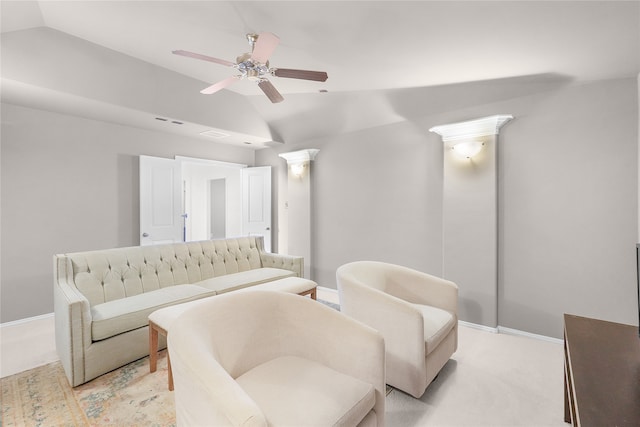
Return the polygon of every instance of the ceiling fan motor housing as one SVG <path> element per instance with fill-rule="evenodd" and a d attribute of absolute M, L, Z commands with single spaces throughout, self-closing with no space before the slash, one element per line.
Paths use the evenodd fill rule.
<path fill-rule="evenodd" d="M 268 60 L 265 65 L 255 61 L 251 58 L 252 54 L 250 53 L 245 53 L 237 57 L 236 62 L 236 66 L 242 75 L 242 77 L 246 77 L 247 79 L 255 81 L 259 81 L 265 77 L 265 76 L 270 74 L 269 64 Z"/>

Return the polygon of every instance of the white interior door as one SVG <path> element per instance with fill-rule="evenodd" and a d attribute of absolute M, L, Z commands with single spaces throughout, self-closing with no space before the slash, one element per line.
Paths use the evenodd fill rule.
<path fill-rule="evenodd" d="M 271 252 L 271 231 L 272 227 L 271 222 L 271 166 L 264 167 L 254 167 L 241 169 L 242 177 L 242 193 L 243 198 L 242 207 L 242 225 L 243 235 L 258 235 L 264 237 L 264 242 L 265 250 Z"/>
<path fill-rule="evenodd" d="M 181 162 L 173 159 L 160 158 L 147 156 L 140 156 L 139 168 L 140 172 L 140 245 L 148 245 L 178 242 L 183 241 L 182 192 Z"/>

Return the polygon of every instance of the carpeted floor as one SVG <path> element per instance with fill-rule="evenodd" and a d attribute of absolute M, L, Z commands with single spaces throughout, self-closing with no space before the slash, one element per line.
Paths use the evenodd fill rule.
<path fill-rule="evenodd" d="M 388 388 L 386 402 L 386 425 L 393 427 L 442 426 L 502 426 L 563 427 L 563 345 L 529 338 L 492 333 L 462 326 L 459 329 L 459 349 L 420 399 L 416 399 L 396 389 Z M 141 359 L 74 389 L 70 388 L 59 361 L 2 379 L 2 427 L 97 426 L 175 426 L 173 393 L 167 389 L 166 350 L 159 354 L 158 372 L 149 374 L 148 358 Z"/>

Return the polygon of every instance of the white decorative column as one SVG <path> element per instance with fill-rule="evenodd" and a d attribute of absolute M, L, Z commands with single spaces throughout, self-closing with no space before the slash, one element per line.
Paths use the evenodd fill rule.
<path fill-rule="evenodd" d="M 497 115 L 469 121 L 437 126 L 429 130 L 441 135 L 444 143 L 443 216 L 443 276 L 459 285 L 459 316 L 461 320 L 494 328 L 498 327 L 498 208 L 497 185 L 497 141 L 500 128 L 514 117 L 508 115 Z"/>
<path fill-rule="evenodd" d="M 312 259 L 311 246 L 311 230 L 312 220 L 311 197 L 311 163 L 319 152 L 316 148 L 278 154 L 288 162 L 288 197 L 287 201 L 288 217 L 288 254 L 293 255 L 299 255 L 304 257 L 304 278 L 311 278 L 311 263 Z"/>

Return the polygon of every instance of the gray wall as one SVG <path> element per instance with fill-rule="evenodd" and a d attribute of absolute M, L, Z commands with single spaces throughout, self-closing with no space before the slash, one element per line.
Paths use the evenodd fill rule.
<path fill-rule="evenodd" d="M 638 94 L 636 78 L 575 84 L 553 76 L 540 80 L 510 81 L 394 92 L 387 94 L 406 121 L 307 141 L 287 147 L 287 151 L 304 148 L 321 148 L 313 167 L 313 278 L 322 286 L 335 287 L 335 269 L 343 263 L 358 259 L 372 259 L 399 263 L 439 275 L 442 271 L 442 143 L 439 136 L 427 131 L 431 126 L 499 114 L 513 114 L 516 118 L 502 129 L 498 142 L 499 248 L 498 325 L 558 338 L 562 338 L 562 314 L 566 312 L 637 325 L 635 246 L 637 233 L 638 167 Z M 270 148 L 256 153 L 257 164 L 282 165 Z M 299 129 L 278 129 L 281 135 L 304 133 Z M 279 198 L 286 198 L 286 189 L 279 188 Z"/>
<path fill-rule="evenodd" d="M 252 150 L 188 138 L 22 107 L 2 103 L 1 178 L 2 210 L 1 225 L 1 321 L 5 322 L 53 312 L 53 288 L 52 255 L 59 253 L 135 245 L 139 243 L 139 201 L 138 155 L 143 155 L 172 158 L 177 155 L 234 162 L 253 165 L 255 155 Z"/>
<path fill-rule="evenodd" d="M 501 325 L 562 338 L 562 313 L 566 312 L 637 325 L 635 244 L 637 233 L 637 159 L 638 141 L 637 132 L 638 110 L 636 78 L 571 86 L 514 100 L 509 111 L 517 118 L 505 128 L 501 148 L 500 196 L 501 200 L 499 318 Z"/>
<path fill-rule="evenodd" d="M 335 268 L 353 259 L 374 259 L 400 263 L 436 274 L 442 273 L 442 143 L 439 136 L 428 131 L 432 126 L 496 114 L 513 114 L 516 118 L 502 129 L 499 140 L 499 325 L 560 338 L 564 311 L 637 325 L 634 251 L 637 235 L 638 88 L 637 78 L 577 84 L 562 81 L 464 85 L 390 92 L 384 95 L 404 120 L 359 130 L 337 132 L 332 136 L 285 143 L 285 147 L 256 151 L 255 165 L 274 165 L 274 205 L 281 208 L 286 197 L 286 162 L 276 154 L 303 148 L 321 149 L 313 165 L 312 204 L 313 276 L 322 286 L 335 287 Z M 171 157 L 179 155 L 253 164 L 253 151 L 4 104 L 2 111 L 2 322 L 51 312 L 52 266 L 53 253 L 137 244 L 137 154 Z M 305 97 L 289 96 L 287 103 L 305 102 Z M 367 115 L 366 95 L 359 114 Z M 293 132 L 277 129 L 281 135 Z"/>

